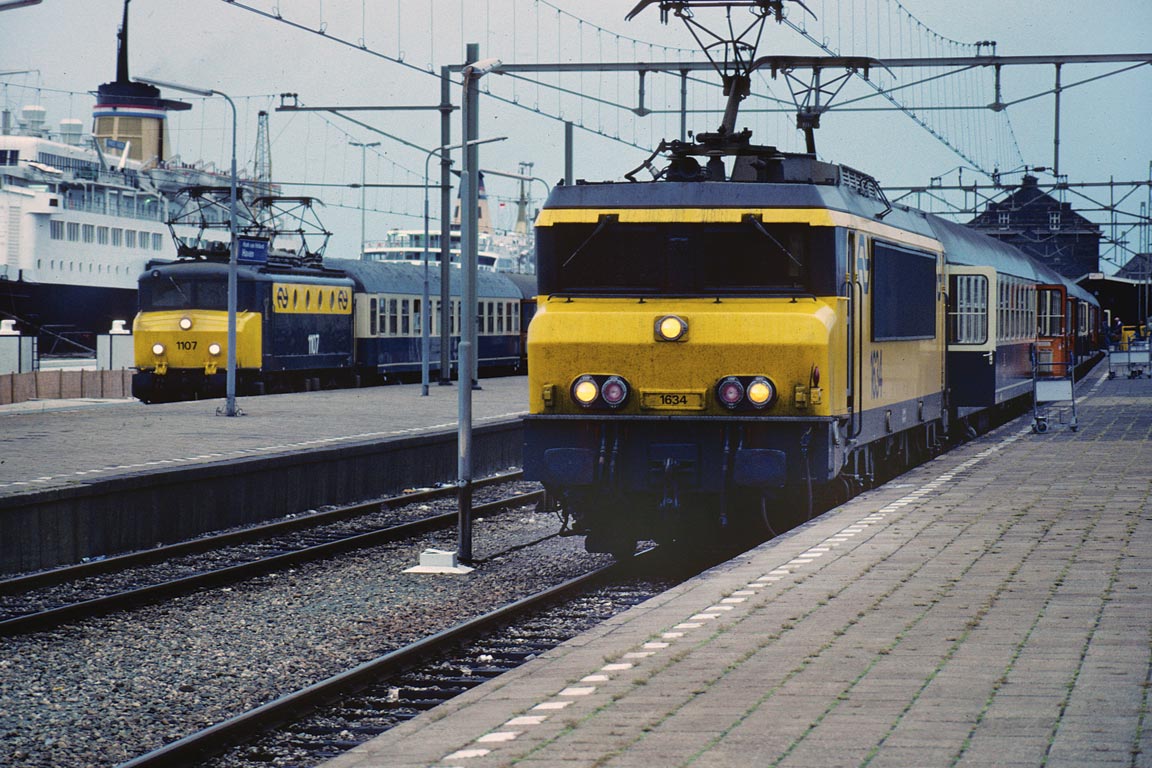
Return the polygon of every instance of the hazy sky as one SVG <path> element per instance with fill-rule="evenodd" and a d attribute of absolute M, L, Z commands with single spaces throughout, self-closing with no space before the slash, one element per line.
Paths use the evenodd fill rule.
<path fill-rule="evenodd" d="M 305 105 L 432 104 L 439 102 L 439 80 L 417 70 L 461 61 L 463 42 L 480 42 L 482 54 L 514 63 L 590 60 L 681 60 L 690 54 L 645 45 L 697 48 L 677 19 L 661 26 L 655 7 L 625 23 L 634 0 L 249 0 L 251 5 L 326 34 L 300 30 L 222 0 L 132 0 L 129 60 L 132 74 L 226 91 L 240 106 L 240 163 L 252 164 L 257 110 L 274 110 L 279 92 L 296 92 Z M 622 141 L 576 130 L 576 176 L 613 180 L 640 164 L 661 136 L 676 137 L 680 121 L 672 115 L 641 118 L 611 105 L 636 103 L 636 75 L 599 78 L 569 76 L 559 84 L 566 90 L 597 94 L 600 102 L 557 95 L 553 89 L 493 76 L 490 88 L 530 109 L 482 101 L 481 136 L 508 135 L 508 141 L 482 148 L 482 166 L 516 172 L 519 162 L 533 162 L 533 174 L 553 182 L 563 174 L 562 124 L 533 110 L 562 115 Z M 50 124 L 69 116 L 89 121 L 92 99 L 86 92 L 114 78 L 116 35 L 122 8 L 121 0 L 45 0 L 39 5 L 0 13 L 0 70 L 35 69 L 35 74 L 0 77 L 0 106 L 15 110 L 36 100 L 48 107 Z M 1152 52 L 1152 1 L 1104 0 L 1090 5 L 1069 0 L 901 0 L 902 6 L 939 35 L 963 42 L 996 40 L 998 55 Z M 1065 91 L 1061 115 L 1061 170 L 1071 181 L 1148 180 L 1152 149 L 1152 67 L 1145 67 Z M 382 141 L 367 154 L 368 182 L 421 183 L 425 154 L 330 115 L 271 113 L 275 178 L 340 185 L 361 180 L 361 152 L 348 141 Z M 905 116 L 894 112 L 832 112 L 817 134 L 819 155 L 875 174 L 885 186 L 925 184 L 936 175 L 955 182 L 957 167 L 967 164 Z M 807 0 L 819 21 L 793 10 L 791 17 L 844 54 L 894 56 L 909 47 L 917 29 L 889 0 Z M 227 167 L 228 116 L 221 100 L 192 98 L 193 110 L 170 120 L 175 148 L 185 160 L 210 160 Z M 1052 165 L 1053 101 L 1050 94 L 1009 108 L 1014 135 L 1003 163 Z M 334 232 L 331 255 L 349 255 L 359 238 L 359 190 L 291 187 L 285 193 L 317 195 L 328 204 L 323 219 Z M 423 197 L 420 192 L 374 191 L 368 193 L 368 239 L 393 227 L 419 228 Z M 361 113 L 355 117 L 424 148 L 440 143 L 437 113 Z M 754 141 L 799 152 L 804 145 L 790 114 L 750 116 L 739 123 L 754 128 Z M 1053 67 L 1006 68 L 1003 100 L 1012 101 L 1052 87 Z M 817 53 L 795 31 L 770 23 L 759 53 Z M 982 82 L 940 92 L 948 98 L 981 105 L 993 101 L 990 75 Z M 648 83 L 648 106 L 679 102 L 678 83 L 652 75 Z M 1117 69 L 1111 65 L 1064 67 L 1064 86 Z M 981 152 L 994 140 L 958 124 L 958 137 Z M 488 178 L 494 202 L 515 195 L 515 183 Z M 712 131 L 719 117 L 693 113 L 689 128 Z M 784 82 L 761 78 L 755 87 L 787 98 Z M 408 67 L 335 42 L 338 38 L 405 62 Z M 720 96 L 694 97 L 693 106 L 719 107 Z M 854 83 L 839 98 L 854 98 L 867 90 Z M 1131 211 L 1149 196 L 1142 190 L 1129 201 Z M 944 43 L 922 54 L 950 52 Z"/>

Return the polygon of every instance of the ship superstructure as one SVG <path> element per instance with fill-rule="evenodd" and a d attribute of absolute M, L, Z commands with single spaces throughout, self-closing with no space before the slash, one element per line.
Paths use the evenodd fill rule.
<path fill-rule="evenodd" d="M 162 98 L 156 87 L 131 81 L 127 69 L 127 1 L 120 36 L 116 80 L 100 86 L 93 114 L 93 135 L 86 135 L 81 120 L 66 119 L 50 127 L 44 107 L 32 105 L 0 115 L 0 319 L 12 319 L 23 334 L 37 336 L 40 354 L 85 355 L 95 348 L 95 334 L 107 333 L 115 320 L 130 321 L 136 312 L 137 278 L 149 260 L 176 256 L 166 221 L 181 208 L 180 191 L 188 187 L 226 185 L 229 177 L 209 166 L 186 163 L 169 154 L 165 124 L 167 111 L 188 109 L 190 104 Z"/>

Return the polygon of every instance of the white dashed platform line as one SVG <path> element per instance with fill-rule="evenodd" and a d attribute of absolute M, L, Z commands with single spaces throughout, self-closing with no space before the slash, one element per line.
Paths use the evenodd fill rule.
<path fill-rule="evenodd" d="M 681 640 L 692 630 L 697 629 L 722 616 L 732 616 L 736 607 L 748 602 L 748 597 L 759 594 L 756 590 L 764 588 L 796 573 L 828 552 L 831 548 L 847 542 L 853 537 L 866 532 L 871 527 L 886 524 L 888 512 L 901 512 L 954 481 L 956 477 L 1019 439 L 1029 431 L 1030 427 L 1005 438 L 975 456 L 893 502 L 845 527 L 795 558 L 748 583 L 745 587 L 732 591 L 718 602 L 659 635 L 664 641 Z M 599 687 L 587 683 L 605 683 L 611 681 L 611 674 L 631 671 L 637 664 L 625 661 L 604 664 L 598 673 L 586 676 L 579 681 L 586 685 L 572 685 L 561 690 L 556 696 L 567 700 L 552 700 L 537 704 L 528 711 L 558 711 L 570 705 L 577 698 L 594 696 Z M 643 650 L 623 653 L 622 659 L 646 659 L 672 647 L 673 643 L 652 641 L 643 644 Z M 497 744 L 513 741 L 526 731 L 497 730 L 478 737 L 476 744 Z M 486 748 L 469 748 L 456 751 L 444 757 L 437 765 L 452 761 L 483 757 L 491 752 Z M 542 724 L 548 716 L 518 715 L 500 727 L 505 729 Z"/>

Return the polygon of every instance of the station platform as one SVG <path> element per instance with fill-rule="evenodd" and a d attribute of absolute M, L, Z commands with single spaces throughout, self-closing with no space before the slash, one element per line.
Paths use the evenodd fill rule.
<path fill-rule="evenodd" d="M 134 399 L 108 400 L 43 400 L 0 406 L 0 496 L 97 480 L 154 468 L 186 467 L 236 458 L 277 455 L 318 447 L 382 440 L 457 428 L 458 387 L 431 385 L 428 397 L 421 397 L 419 383 L 377 387 L 237 398 L 241 416 L 229 417 L 216 415 L 224 407 L 224 399 L 145 405 Z M 473 391 L 474 424 L 518 419 L 527 409 L 526 377 L 481 379 L 481 389 Z"/>
<path fill-rule="evenodd" d="M 32 401 L 0 407 L 0 575 L 26 572 L 137 550 L 323 507 L 399 494 L 409 488 L 457 481 L 458 386 L 432 386 L 426 398 L 417 384 L 238 398 L 241 416 L 222 417 L 224 399 L 148 405 L 132 400 Z M 519 417 L 527 408 L 526 377 L 481 379 L 481 388 L 472 392 L 474 478 L 506 470 L 521 463 L 522 443 Z"/>
<path fill-rule="evenodd" d="M 1078 433 L 1056 424 L 1045 434 L 1033 434 L 1030 415 L 1009 423 L 637 607 L 510 672 L 428 712 L 325 764 L 327 768 L 472 768 L 548 766 L 614 768 L 770 766 L 789 768 L 972 766 L 1021 767 L 1152 766 L 1152 472 L 1152 381 L 1103 379 L 1099 368 L 1083 384 Z"/>

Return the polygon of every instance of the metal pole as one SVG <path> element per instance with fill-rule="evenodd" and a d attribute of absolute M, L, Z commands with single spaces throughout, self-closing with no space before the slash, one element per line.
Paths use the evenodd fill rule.
<path fill-rule="evenodd" d="M 441 277 L 440 296 L 440 371 L 439 386 L 451 386 L 451 335 L 452 315 L 450 285 L 451 267 L 451 162 L 446 152 L 441 157 L 440 202 L 441 206 L 440 253 L 440 273 Z M 448 67 L 441 67 L 441 146 L 449 146 L 451 139 L 451 117 L 452 109 L 450 89 L 451 79 Z"/>
<path fill-rule="evenodd" d="M 1061 64 L 1057 63 L 1055 67 L 1054 106 L 1054 140 L 1053 147 L 1054 155 L 1052 172 L 1059 182 L 1060 117 L 1061 107 Z"/>
<path fill-rule="evenodd" d="M 237 229 L 237 113 L 235 104 L 229 96 L 218 91 L 212 91 L 224 98 L 231 107 L 232 117 L 231 175 L 230 182 L 230 245 L 227 290 L 227 348 L 226 397 L 225 416 L 232 417 L 237 415 L 236 397 L 237 341 L 237 261 L 238 254 Z"/>
<path fill-rule="evenodd" d="M 361 243 L 359 257 L 357 258 L 364 259 L 366 248 L 366 154 L 367 148 L 379 146 L 381 142 L 372 142 L 368 143 L 356 142 L 348 142 L 352 146 L 358 147 L 362 149 L 362 172 L 361 195 Z"/>
<path fill-rule="evenodd" d="M 680 117 L 680 139 L 683 143 L 687 141 L 687 109 L 688 87 L 688 70 L 681 70 L 680 77 L 680 98 L 681 102 Z"/>
<path fill-rule="evenodd" d="M 476 139 L 466 144 L 444 146 L 428 151 L 425 162 L 424 224 L 423 265 L 423 300 L 421 340 L 422 344 L 421 368 L 422 376 L 422 396 L 427 396 L 429 387 L 430 347 L 430 332 L 429 323 L 431 315 L 429 307 L 429 192 L 429 163 L 433 154 L 440 152 L 444 158 L 448 157 L 449 150 L 463 148 L 468 149 L 480 144 L 506 140 L 506 136 L 483 139 Z M 441 291 L 443 295 L 444 287 L 442 283 Z"/>
<path fill-rule="evenodd" d="M 564 177 L 566 186 L 574 184 L 573 161 L 573 145 L 574 141 L 573 134 L 573 123 L 569 121 L 565 121 L 565 137 L 564 166 L 565 170 Z"/>
<path fill-rule="evenodd" d="M 426 155 L 424 180 L 425 184 L 423 207 L 424 223 L 423 252 L 423 285 L 421 315 L 421 396 L 428 396 L 429 392 L 430 340 L 430 331 L 429 324 L 431 316 L 429 305 L 430 297 L 429 280 L 429 163 L 435 149 Z"/>
<path fill-rule="evenodd" d="M 459 526 L 459 559 L 466 563 L 472 562 L 472 523 L 471 519 L 472 479 L 472 373 L 476 356 L 477 306 L 478 188 L 479 172 L 477 139 L 478 127 L 478 79 L 500 63 L 495 60 L 477 61 L 479 44 L 470 43 L 467 47 L 467 60 L 470 65 L 462 70 L 464 93 L 462 101 L 463 146 L 461 176 L 461 233 L 463 280 L 461 301 L 462 329 L 458 372 Z"/>
<path fill-rule="evenodd" d="M 475 275 L 472 268 L 471 256 L 473 252 L 472 242 L 475 235 L 475 163 L 471 147 L 466 147 L 462 154 L 461 193 L 461 263 L 463 282 L 461 294 L 461 315 L 462 325 L 459 349 L 458 379 L 458 554 L 460 562 L 472 563 L 472 390 L 471 385 L 473 332 L 475 328 Z M 464 144 L 475 138 L 472 128 L 473 96 L 475 85 L 472 68 L 466 67 L 463 72 L 462 119 L 462 140 Z M 466 50 L 466 64 L 478 61 L 479 44 L 469 43 Z"/>

